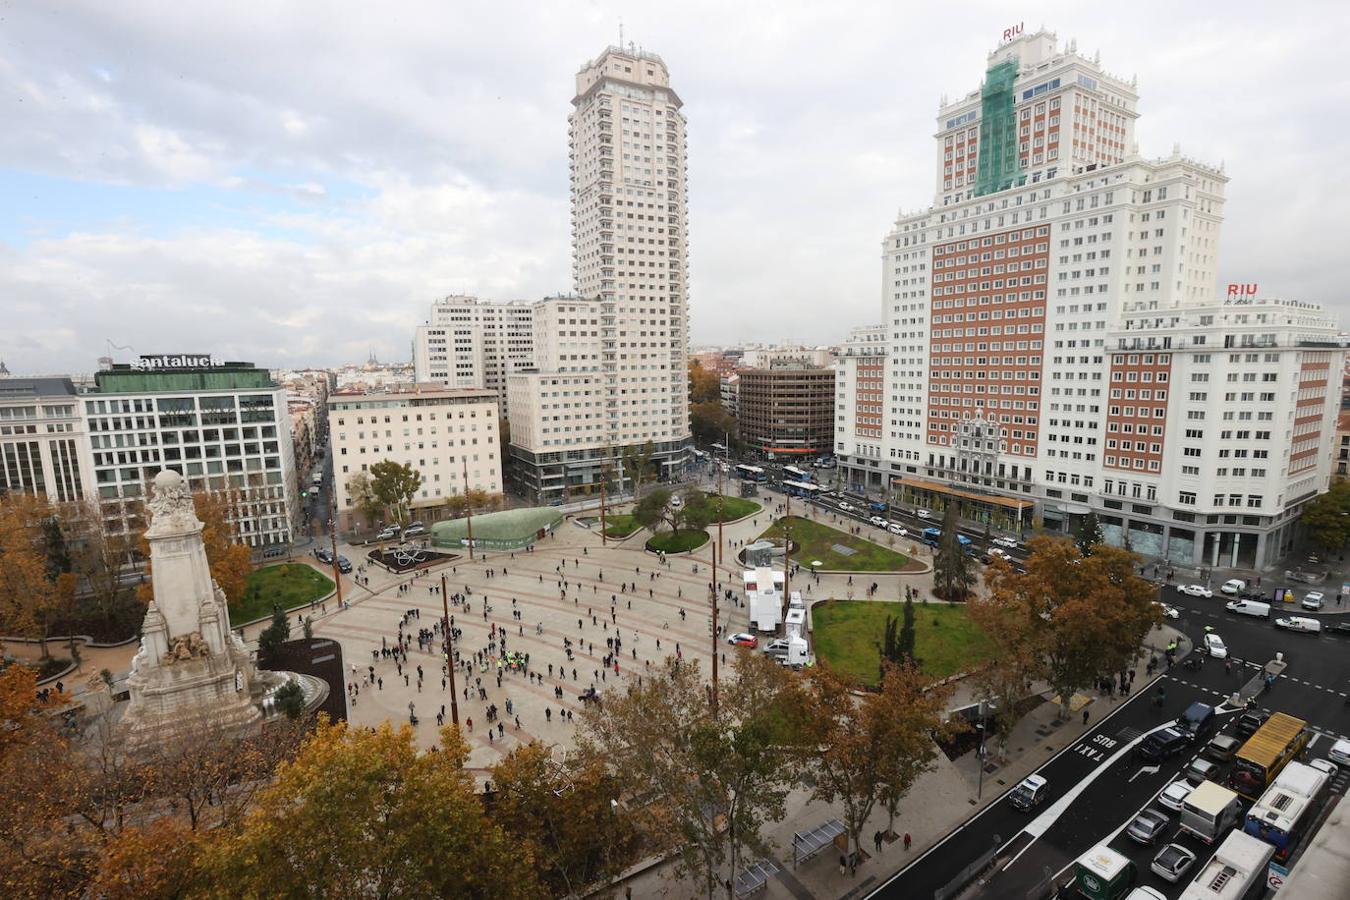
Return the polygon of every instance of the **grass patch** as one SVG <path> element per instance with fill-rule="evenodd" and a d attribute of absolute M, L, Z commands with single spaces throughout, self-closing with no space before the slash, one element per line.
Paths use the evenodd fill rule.
<path fill-rule="evenodd" d="M 709 540 L 706 532 L 687 530 L 676 534 L 672 532 L 663 532 L 655 535 L 647 541 L 646 546 L 648 550 L 664 552 L 670 554 L 687 552 L 703 545 Z"/>
<path fill-rule="evenodd" d="M 624 538 L 628 537 L 641 527 L 630 514 L 607 514 L 605 518 L 606 527 L 604 532 L 607 537 Z"/>
<path fill-rule="evenodd" d="M 794 516 L 789 518 L 791 539 L 795 547 L 791 558 L 805 569 L 880 572 L 894 572 L 902 570 L 909 562 L 909 557 L 867 540 L 810 520 Z M 778 519 L 761 537 L 782 539 L 783 535 L 783 519 Z M 832 548 L 837 544 L 856 551 L 851 555 L 841 554 Z M 822 566 L 812 567 L 810 562 L 820 560 Z"/>
<path fill-rule="evenodd" d="M 715 517 L 713 522 L 728 522 L 738 520 L 756 513 L 763 508 L 761 504 L 744 498 L 708 494 L 708 501 L 716 510 L 720 501 L 721 507 L 720 519 Z"/>
<path fill-rule="evenodd" d="M 875 685 L 879 672 L 879 646 L 884 635 L 887 615 L 903 620 L 903 604 L 898 602 L 862 601 L 831 601 L 815 605 L 812 610 L 815 651 L 819 658 L 867 685 Z M 915 603 L 916 652 L 925 673 L 934 678 L 943 678 L 970 668 L 989 656 L 991 649 L 986 638 L 969 618 L 965 607 Z"/>
<path fill-rule="evenodd" d="M 274 604 L 279 604 L 284 611 L 304 606 L 331 593 L 335 587 L 332 580 L 308 565 L 299 563 L 283 563 L 254 570 L 249 576 L 243 599 L 229 610 L 232 623 L 242 623 L 270 615 Z"/>

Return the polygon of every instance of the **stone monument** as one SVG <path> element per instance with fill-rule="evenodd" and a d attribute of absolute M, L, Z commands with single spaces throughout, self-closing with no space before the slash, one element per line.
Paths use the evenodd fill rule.
<path fill-rule="evenodd" d="M 230 630 L 225 596 L 211 577 L 202 537 L 203 523 L 196 517 L 192 498 L 181 474 L 167 469 L 156 475 L 147 508 L 151 521 L 147 530 L 153 578 L 153 597 L 144 619 L 141 644 L 126 682 L 131 699 L 119 725 L 128 750 L 145 749 L 195 733 L 244 732 L 257 730 L 263 718 L 252 697 L 257 671 L 240 637 Z"/>

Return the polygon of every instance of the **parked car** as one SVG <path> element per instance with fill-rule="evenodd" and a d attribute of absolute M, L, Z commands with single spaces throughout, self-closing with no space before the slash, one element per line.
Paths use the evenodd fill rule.
<path fill-rule="evenodd" d="M 1156 842 L 1159 837 L 1169 825 L 1169 818 L 1163 813 L 1154 809 L 1145 809 L 1138 814 L 1128 828 L 1126 832 L 1129 837 L 1142 844 L 1150 845 Z"/>
<path fill-rule="evenodd" d="M 1188 742 L 1186 735 L 1174 728 L 1168 727 L 1152 733 L 1147 737 L 1136 747 L 1135 752 L 1138 757 L 1149 762 L 1160 762 L 1180 752 L 1187 746 Z"/>
<path fill-rule="evenodd" d="M 1266 720 L 1266 714 L 1258 712 L 1244 712 L 1238 719 L 1234 727 L 1234 734 L 1241 738 L 1245 738 L 1256 732 Z"/>
<path fill-rule="evenodd" d="M 286 549 L 281 547 L 272 547 L 265 550 L 263 554 L 263 557 L 268 559 L 281 557 L 286 555 Z"/>
<path fill-rule="evenodd" d="M 1228 657 L 1228 651 L 1226 646 L 1222 639 L 1218 634 L 1212 632 L 1204 635 L 1203 644 L 1204 650 L 1210 657 L 1224 659 Z"/>
<path fill-rule="evenodd" d="M 427 528 L 422 523 L 412 523 L 403 533 L 404 538 L 410 538 L 427 534 Z"/>
<path fill-rule="evenodd" d="M 1158 803 L 1163 806 L 1175 812 L 1179 812 L 1184 802 L 1193 790 L 1194 786 L 1184 779 L 1180 779 L 1168 785 L 1158 796 Z"/>
<path fill-rule="evenodd" d="M 1339 765 L 1350 765 L 1350 740 L 1340 739 L 1334 742 L 1328 753 L 1328 759 L 1332 762 Z"/>
<path fill-rule="evenodd" d="M 752 634 L 744 633 L 737 633 L 727 637 L 727 643 L 731 645 L 753 649 L 758 646 L 758 638 Z"/>
<path fill-rule="evenodd" d="M 789 651 L 789 643 L 787 639 L 783 638 L 779 638 L 772 641 L 764 647 L 764 652 L 769 655 L 779 657 L 785 657 Z"/>
<path fill-rule="evenodd" d="M 928 510 L 924 509 L 917 509 L 915 512 L 915 516 L 921 520 L 928 520 L 931 518 L 931 514 Z"/>
<path fill-rule="evenodd" d="M 1196 855 L 1186 848 L 1174 843 L 1165 846 L 1157 855 L 1152 862 L 1150 867 L 1153 872 L 1169 882 L 1176 883 L 1187 873 L 1196 860 Z"/>
<path fill-rule="evenodd" d="M 346 574 L 351 573 L 353 569 L 352 565 L 346 557 L 339 555 L 337 558 L 337 564 L 340 572 Z"/>
<path fill-rule="evenodd" d="M 1212 738 L 1200 751 L 1200 755 L 1219 763 L 1224 763 L 1232 760 L 1242 745 L 1243 741 L 1233 736 L 1221 734 Z"/>
<path fill-rule="evenodd" d="M 1193 597 L 1212 598 L 1213 592 L 1207 586 L 1196 584 L 1188 584 L 1178 588 L 1179 592 Z"/>
<path fill-rule="evenodd" d="M 1307 617 L 1297 616 L 1276 618 L 1274 625 L 1278 628 L 1297 632 L 1317 634 L 1322 630 L 1322 624 L 1319 620 Z"/>
<path fill-rule="evenodd" d="M 1029 811 L 1042 802 L 1048 792 L 1046 778 L 1033 774 L 1024 779 L 1010 794 L 1010 803 L 1019 810 Z"/>
<path fill-rule="evenodd" d="M 680 509 L 683 505 L 683 499 L 677 495 L 674 495 L 670 497 L 669 506 L 673 509 Z"/>
<path fill-rule="evenodd" d="M 398 537 L 400 532 L 397 528 L 390 527 L 382 530 L 376 534 L 375 539 L 377 541 L 385 541 L 394 539 Z"/>
<path fill-rule="evenodd" d="M 1313 610 L 1320 610 L 1324 604 L 1324 594 L 1319 591 L 1313 591 L 1306 594 L 1302 600 L 1301 605 L 1304 609 Z"/>
<path fill-rule="evenodd" d="M 1246 582 L 1240 579 L 1229 579 L 1221 586 L 1220 590 L 1226 594 L 1236 595 L 1246 589 Z"/>

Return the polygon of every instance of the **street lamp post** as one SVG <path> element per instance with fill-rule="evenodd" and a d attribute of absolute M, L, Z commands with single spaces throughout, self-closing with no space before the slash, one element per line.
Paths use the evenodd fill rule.
<path fill-rule="evenodd" d="M 448 611 L 447 576 L 442 572 L 441 581 L 441 594 L 443 602 L 443 626 L 445 638 L 446 654 L 446 660 L 451 707 L 451 719 L 454 726 L 459 724 L 455 678 L 455 664 L 453 648 L 453 631 Z"/>

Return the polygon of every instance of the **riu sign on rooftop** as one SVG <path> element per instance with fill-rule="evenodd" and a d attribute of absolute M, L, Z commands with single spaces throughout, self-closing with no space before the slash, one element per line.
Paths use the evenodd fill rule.
<path fill-rule="evenodd" d="M 1024 23 L 1018 23 L 1017 25 L 1005 29 L 1002 34 L 1001 42 L 1007 42 L 1022 34 L 1024 30 Z"/>

